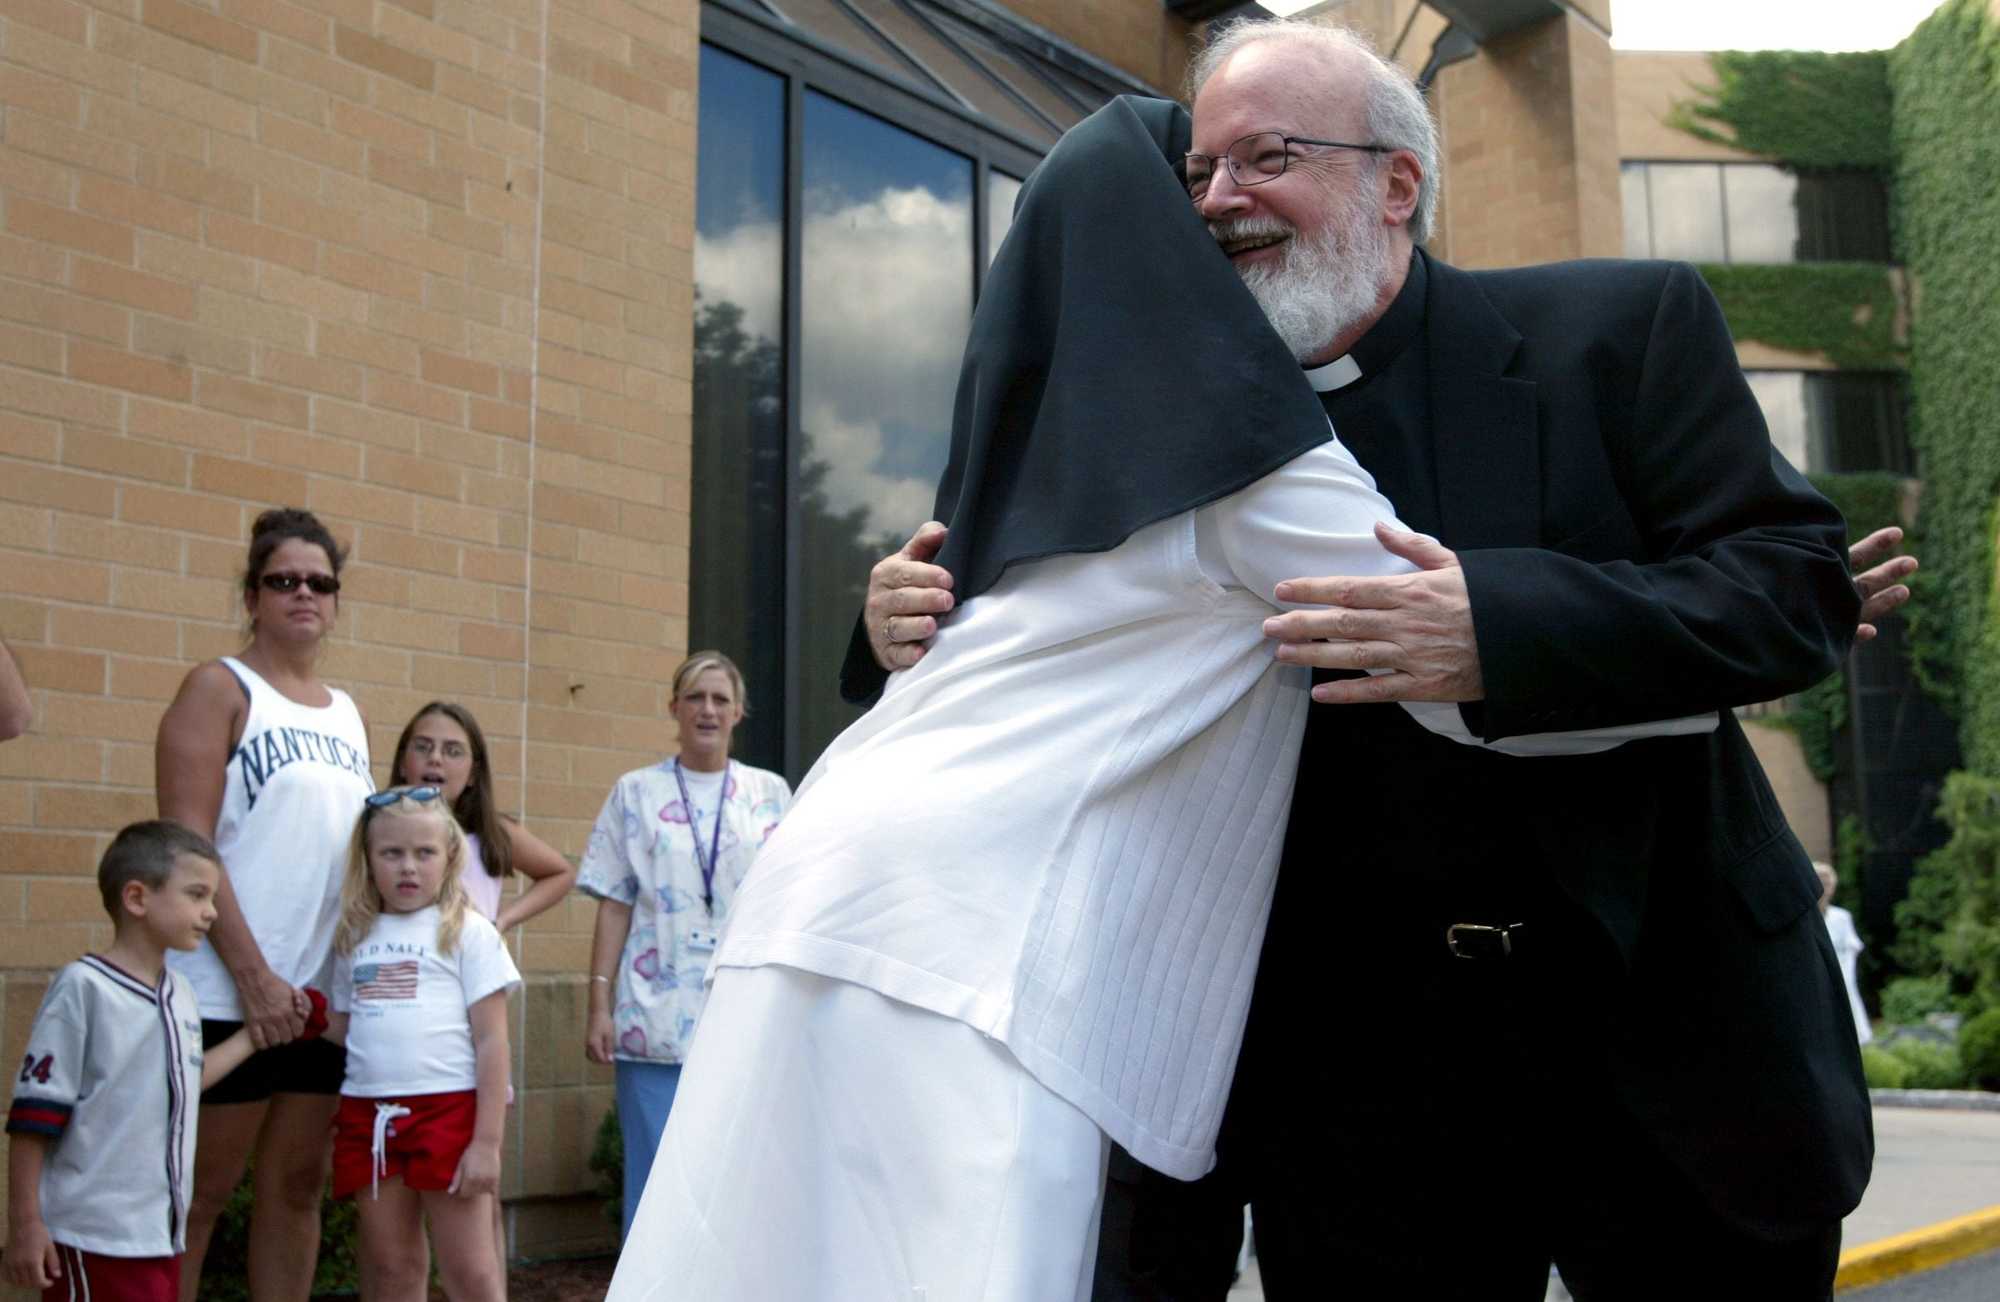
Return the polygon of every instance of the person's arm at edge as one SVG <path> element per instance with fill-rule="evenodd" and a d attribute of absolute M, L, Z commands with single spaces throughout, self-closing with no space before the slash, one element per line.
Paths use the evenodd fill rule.
<path fill-rule="evenodd" d="M 503 935 L 513 927 L 526 922 L 560 903 L 573 886 L 578 870 L 566 857 L 516 822 L 502 817 L 501 826 L 510 838 L 513 864 L 532 884 L 516 898 L 503 904 L 495 926 Z M 482 863 L 467 866 L 470 871 L 485 871 Z"/>
<path fill-rule="evenodd" d="M 0 741 L 10 740 L 26 733 L 32 722 L 32 704 L 27 687 L 16 660 L 4 640 L 0 640 Z"/>
<path fill-rule="evenodd" d="M 612 1062 L 616 1046 L 612 1014 L 619 965 L 631 925 L 632 906 L 599 896 L 592 938 L 587 1000 L 586 1054 L 590 1061 L 607 1065 Z"/>
<path fill-rule="evenodd" d="M 233 730 L 245 704 L 241 686 L 227 667 L 213 660 L 191 670 L 161 720 L 156 739 L 156 787 L 158 814 L 213 840 L 224 793 Z M 269 968 L 244 918 L 232 887 L 229 866 L 225 863 L 215 901 L 217 916 L 208 937 L 236 985 L 243 1002 L 244 1022 L 257 1048 L 266 1048 L 298 1037 L 305 1019 L 296 1011 L 293 988 Z"/>
<path fill-rule="evenodd" d="M 497 1192 L 501 1171 L 500 1151 L 504 1130 L 509 1067 L 506 986 L 479 999 L 467 1009 L 475 1052 L 476 1118 L 472 1139 L 462 1155 L 447 1192 L 464 1198 Z"/>
<path fill-rule="evenodd" d="M 39 1183 L 48 1152 L 55 1141 L 47 1135 L 15 1130 L 9 1136 L 8 1181 L 8 1235 L 5 1254 L 5 1277 L 16 1287 L 43 1290 L 61 1275 L 60 1257 L 41 1214 Z"/>

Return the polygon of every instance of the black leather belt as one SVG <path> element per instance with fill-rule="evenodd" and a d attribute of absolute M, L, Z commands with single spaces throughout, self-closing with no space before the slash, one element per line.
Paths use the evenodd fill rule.
<path fill-rule="evenodd" d="M 1519 922 L 1504 925 L 1458 922 L 1445 927 L 1445 942 L 1451 953 L 1457 958 L 1469 960 L 1503 960 L 1517 955 L 1525 925 Z"/>

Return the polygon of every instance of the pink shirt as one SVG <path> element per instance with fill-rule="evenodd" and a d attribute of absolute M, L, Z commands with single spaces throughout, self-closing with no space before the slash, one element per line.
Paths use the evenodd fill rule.
<path fill-rule="evenodd" d="M 462 876 L 468 896 L 476 909 L 490 921 L 497 922 L 500 907 L 503 878 L 492 875 L 487 869 L 482 859 L 480 838 L 475 833 L 466 833 L 467 858 L 462 870 Z"/>

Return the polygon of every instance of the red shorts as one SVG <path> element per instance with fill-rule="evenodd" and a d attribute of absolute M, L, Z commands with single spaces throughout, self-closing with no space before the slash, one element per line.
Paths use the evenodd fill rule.
<path fill-rule="evenodd" d="M 62 1275 L 41 1293 L 44 1302 L 152 1302 L 177 1302 L 181 1259 L 180 1255 L 140 1258 L 104 1256 L 57 1243 Z"/>
<path fill-rule="evenodd" d="M 474 1090 L 375 1100 L 342 1095 L 334 1120 L 332 1194 L 341 1199 L 369 1189 L 374 1178 L 400 1177 L 408 1188 L 441 1192 L 449 1188 L 461 1158 L 472 1139 L 477 1121 L 477 1096 Z M 379 1104 L 409 1109 L 409 1114 L 394 1117 L 383 1125 L 381 1166 L 376 1165 L 374 1148 Z"/>

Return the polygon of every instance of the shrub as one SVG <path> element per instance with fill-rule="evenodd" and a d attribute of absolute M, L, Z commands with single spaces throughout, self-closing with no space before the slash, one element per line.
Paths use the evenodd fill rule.
<path fill-rule="evenodd" d="M 1909 1068 L 1904 1089 L 1954 1089 L 1962 1086 L 1965 1078 L 1957 1049 L 1951 1045 L 1914 1037 L 1904 1037 L 1886 1044 L 1887 1051 Z"/>
<path fill-rule="evenodd" d="M 1888 983 L 1881 992 L 1882 1019 L 1892 1025 L 1916 1025 L 1922 1023 L 1929 1013 L 1952 1011 L 1954 1003 L 1947 978 L 1940 976 L 1923 977 L 1900 977 Z"/>
<path fill-rule="evenodd" d="M 614 1106 L 606 1111 L 599 1125 L 588 1162 L 589 1169 L 598 1176 L 597 1191 L 605 1200 L 603 1211 L 613 1225 L 622 1227 L 622 1209 L 624 1166 L 624 1153 L 617 1112 Z"/>
<path fill-rule="evenodd" d="M 1899 1057 L 1872 1043 L 1861 1047 L 1862 1063 L 1867 1084 L 1870 1089 L 1906 1089 L 1911 1070 Z"/>
<path fill-rule="evenodd" d="M 1990 1008 L 1969 1020 L 1961 1030 L 1958 1043 L 1959 1056 L 1968 1082 L 1982 1089 L 2000 1090 L 2000 1007 Z"/>
<path fill-rule="evenodd" d="M 247 1170 L 244 1178 L 233 1192 L 217 1221 L 205 1260 L 199 1295 L 204 1302 L 248 1302 L 247 1266 L 252 1198 L 250 1174 Z M 335 1202 L 329 1195 L 321 1202 L 321 1234 L 313 1294 L 354 1293 L 358 1288 L 355 1204 L 351 1198 Z"/>
<path fill-rule="evenodd" d="M 1954 991 L 1970 996 L 1973 1007 L 2000 1005 L 2000 893 L 2000 781 L 1960 771 L 1948 776 L 1938 812 L 1953 834 L 1948 842 L 1918 863 L 1906 898 L 1894 909 L 1899 931 L 1895 957 L 1910 971 L 1946 978 Z"/>

